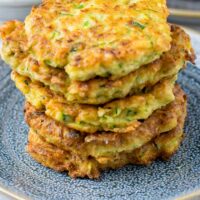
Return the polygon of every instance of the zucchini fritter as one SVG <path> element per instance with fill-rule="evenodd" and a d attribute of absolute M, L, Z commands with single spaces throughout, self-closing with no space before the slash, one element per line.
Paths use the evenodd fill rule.
<path fill-rule="evenodd" d="M 195 57 L 189 37 L 179 26 L 167 24 L 168 11 L 165 0 L 42 0 L 41 5 L 33 8 L 31 12 L 24 22 L 16 21 L 9 21 L 0 27 L 0 37 L 3 42 L 1 53 L 2 58 L 12 67 L 11 77 L 17 87 L 24 95 L 26 99 L 24 110 L 25 119 L 30 128 L 27 150 L 33 158 L 42 164 L 58 171 L 67 171 L 71 177 L 81 177 L 98 178 L 101 171 L 110 168 L 115 169 L 128 164 L 148 165 L 158 158 L 169 159 L 177 150 L 183 138 L 183 128 L 186 115 L 186 96 L 179 86 L 175 84 L 180 70 L 185 67 L 187 61 L 193 62 Z"/>
<path fill-rule="evenodd" d="M 121 153 L 116 156 L 107 158 L 103 158 L 99 159 L 100 163 L 93 158 L 83 159 L 77 155 L 74 155 L 67 151 L 60 149 L 52 144 L 48 143 L 41 138 L 32 130 L 29 133 L 29 142 L 27 146 L 27 150 L 30 155 L 37 161 L 43 165 L 47 167 L 51 168 L 57 171 L 68 171 L 68 173 L 72 178 L 83 177 L 88 177 L 92 179 L 99 178 L 100 174 L 100 171 L 108 169 L 108 168 L 115 169 L 122 167 L 128 164 L 147 165 L 151 164 L 156 158 L 168 159 L 177 151 L 181 143 L 183 136 L 183 130 L 180 130 L 180 127 L 162 135 L 161 141 L 159 137 L 154 141 L 149 143 L 138 149 L 130 153 Z M 156 146 L 159 145 L 160 149 Z"/>
<path fill-rule="evenodd" d="M 169 79 L 163 80 L 152 88 L 151 90 L 141 94 L 135 95 L 122 99 L 116 100 L 102 106 L 98 106 L 78 104 L 69 104 L 63 96 L 59 94 L 54 93 L 48 88 L 42 84 L 38 82 L 33 82 L 28 78 L 20 75 L 15 72 L 12 73 L 12 78 L 15 82 L 17 87 L 25 96 L 28 101 L 38 109 L 44 108 L 46 114 L 56 120 L 61 122 L 74 129 L 91 133 L 104 130 L 107 131 L 120 131 L 128 126 L 137 127 L 139 123 L 138 120 L 142 120 L 148 118 L 152 113 L 154 111 L 168 104 L 174 100 L 174 96 L 173 92 L 174 84 L 176 77 L 173 77 Z"/>
<path fill-rule="evenodd" d="M 71 130 L 47 117 L 43 112 L 38 111 L 29 104 L 26 104 L 26 109 L 25 113 L 26 119 L 31 128 L 29 135 L 29 142 L 27 149 L 31 156 L 36 160 L 45 166 L 49 167 L 58 171 L 68 171 L 71 177 L 81 177 L 98 178 L 100 175 L 100 171 L 109 168 L 115 169 L 130 163 L 133 164 L 138 164 L 147 165 L 159 157 L 166 160 L 170 158 L 177 150 L 183 138 L 183 128 L 186 111 L 186 101 L 182 91 L 177 86 L 175 90 L 176 96 L 176 100 L 165 108 L 155 112 L 149 119 L 142 123 L 140 127 L 132 133 L 122 134 L 119 137 L 106 134 L 107 133 L 100 133 L 95 136 L 96 140 L 88 141 L 87 137 Z M 173 117 L 176 122 L 172 127 L 171 123 L 171 117 Z M 102 134 L 102 138 L 108 137 L 108 140 L 101 140 L 100 138 Z M 142 139 L 141 137 L 141 133 L 145 135 Z M 153 128 L 152 124 L 155 125 Z"/>
<path fill-rule="evenodd" d="M 96 158 L 101 158 L 115 155 L 122 152 L 127 151 L 132 151 L 135 149 L 139 148 L 161 134 L 162 133 L 169 131 L 175 128 L 179 123 L 178 119 L 181 117 L 185 118 L 186 108 L 186 99 L 184 94 L 182 90 L 176 85 L 174 91 L 176 98 L 173 102 L 169 104 L 165 107 L 155 111 L 152 115 L 138 126 L 135 130 L 131 131 L 117 133 L 111 132 L 98 132 L 90 136 L 88 133 L 82 133 L 69 128 L 61 123 L 57 122 L 51 118 L 45 115 L 44 111 L 35 109 L 30 103 L 26 103 L 25 108 L 25 118 L 28 125 L 49 143 L 51 143 L 67 151 L 70 151 L 76 154 L 81 154 L 81 156 L 87 156 L 89 155 Z"/>
<path fill-rule="evenodd" d="M 152 86 L 162 79 L 176 74 L 184 65 L 187 60 L 193 61 L 193 53 L 190 42 L 189 36 L 180 28 L 174 25 L 171 26 L 172 41 L 170 50 L 162 55 L 161 58 L 148 65 L 140 67 L 139 69 L 117 80 L 112 81 L 112 80 L 104 78 L 93 79 L 85 82 L 75 81 L 71 81 L 67 75 L 62 69 L 57 69 L 43 65 L 29 55 L 24 54 L 24 47 L 27 41 L 25 34 L 24 28 L 22 23 L 15 21 L 10 21 L 1 28 L 1 30 L 4 46 L 3 44 L 2 55 L 3 59 L 16 71 L 20 74 L 41 82 L 48 86 L 54 91 L 62 93 L 69 102 L 89 104 L 102 104 L 114 99 L 123 98 L 129 94 L 136 94 L 142 91 L 144 87 Z"/>
<path fill-rule="evenodd" d="M 160 57 L 162 53 L 169 50 L 171 40 L 170 27 L 167 22 L 168 11 L 165 0 L 143 0 L 131 1 L 127 0 L 121 1 L 115 0 L 111 1 L 103 0 L 82 0 L 66 1 L 58 0 L 56 1 L 44 1 L 42 5 L 33 9 L 31 13 L 25 20 L 25 31 L 21 34 L 27 37 L 25 45 L 23 48 L 24 54 L 29 54 L 41 64 L 53 67 L 64 68 L 71 80 L 85 81 L 97 76 L 102 77 L 109 77 L 113 80 L 124 76 L 137 69 L 141 66 L 152 62 Z M 1 34 L 4 38 L 4 29 Z"/>

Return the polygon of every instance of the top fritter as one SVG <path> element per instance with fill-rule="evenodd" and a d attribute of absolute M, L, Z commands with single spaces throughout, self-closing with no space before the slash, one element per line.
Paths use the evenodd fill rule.
<path fill-rule="evenodd" d="M 169 26 L 166 21 L 168 14 L 165 0 L 111 0 L 113 1 L 101 0 L 45 0 L 40 7 L 34 8 L 29 16 L 25 19 L 25 31 L 28 41 L 26 51 L 30 54 L 41 64 L 55 67 L 64 68 L 67 73 L 72 80 L 84 81 L 98 76 L 103 77 L 107 77 L 114 79 L 124 76 L 143 65 L 151 62 L 160 57 L 161 54 L 169 50 L 171 39 Z"/>

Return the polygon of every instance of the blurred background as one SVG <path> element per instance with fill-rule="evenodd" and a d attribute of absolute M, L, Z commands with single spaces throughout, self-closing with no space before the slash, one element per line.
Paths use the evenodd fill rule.
<path fill-rule="evenodd" d="M 200 31 L 200 0 L 167 0 L 168 6 L 169 6 L 171 15 L 170 16 L 169 21 L 173 23 L 176 23 L 191 27 L 192 28 Z M 0 22 L 11 19 L 18 19 L 23 20 L 25 16 L 29 13 L 32 6 L 34 5 L 38 5 L 41 1 L 42 0 L 0 0 Z"/>
<path fill-rule="evenodd" d="M 200 30 L 200 0 L 167 0 L 168 5 L 170 9 L 170 13 L 171 13 L 169 20 L 171 22 L 181 24 L 195 29 Z"/>

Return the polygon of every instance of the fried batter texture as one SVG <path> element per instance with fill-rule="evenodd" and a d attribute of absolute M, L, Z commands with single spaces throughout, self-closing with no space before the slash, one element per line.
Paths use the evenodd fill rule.
<path fill-rule="evenodd" d="M 41 5 L 33 8 L 23 23 L 16 20 L 6 22 L 0 29 L 0 37 L 2 41 L 1 58 L 12 67 L 11 79 L 15 82 L 17 88 L 22 92 L 26 100 L 24 111 L 25 119 L 30 129 L 27 150 L 34 159 L 43 165 L 58 171 L 67 171 L 72 178 L 81 177 L 98 178 L 103 170 L 114 169 L 130 164 L 148 165 L 158 158 L 169 159 L 178 149 L 184 136 L 183 129 L 186 112 L 186 95 L 176 83 L 179 71 L 186 66 L 187 61 L 194 62 L 195 57 L 189 36 L 179 26 L 167 24 L 168 11 L 165 0 L 42 0 Z"/>
<path fill-rule="evenodd" d="M 62 93 L 69 102 L 88 104 L 102 104 L 114 99 L 127 97 L 128 93 L 130 95 L 136 94 L 142 91 L 144 87 L 149 87 L 155 84 L 164 78 L 177 74 L 180 69 L 184 66 L 186 61 L 193 61 L 194 56 L 189 37 L 182 29 L 177 26 L 173 25 L 171 27 L 172 40 L 171 45 L 171 49 L 165 53 L 158 59 L 152 63 L 141 67 L 137 70 L 117 80 L 111 80 L 107 78 L 98 78 L 83 82 L 77 81 L 71 81 L 66 73 L 62 69 L 58 69 L 42 64 L 41 64 L 30 55 L 25 53 L 25 45 L 27 41 L 24 28 L 23 23 L 15 21 L 10 21 L 1 28 L 0 30 L 3 40 L 2 57 L 12 68 L 14 70 L 20 74 L 28 77 L 35 81 L 39 81 L 50 87 L 51 90 Z"/>
<path fill-rule="evenodd" d="M 29 16 L 25 19 L 25 31 L 28 38 L 27 46 L 33 57 L 41 63 L 54 67 L 64 68 L 67 73 L 72 80 L 86 81 L 97 76 L 104 77 L 109 77 L 116 79 L 125 75 L 145 64 L 149 63 L 155 60 L 164 52 L 169 50 L 171 41 L 169 24 L 168 26 L 167 21 L 168 11 L 165 0 L 140 0 L 136 2 L 129 1 L 83 0 L 66 1 L 59 0 L 55 1 L 45 1 L 40 7 L 33 9 Z"/>
<path fill-rule="evenodd" d="M 170 79 L 163 80 L 152 88 L 151 90 L 141 94 L 135 95 L 122 99 L 116 100 L 102 106 L 97 106 L 78 104 L 68 104 L 65 98 L 60 95 L 53 92 L 48 88 L 42 84 L 38 82 L 33 82 L 29 79 L 14 72 L 12 74 L 12 80 L 14 80 L 17 87 L 25 96 L 28 102 L 30 102 L 34 106 L 39 109 L 45 109 L 45 113 L 52 118 L 57 121 L 61 122 L 65 124 L 69 127 L 83 132 L 94 133 L 98 131 L 112 131 L 116 132 L 120 131 L 128 126 L 137 127 L 139 124 L 138 120 L 142 120 L 148 118 L 152 113 L 154 111 L 168 104 L 174 100 L 174 96 L 173 92 L 174 84 L 176 77 L 173 77 Z"/>
<path fill-rule="evenodd" d="M 168 159 L 176 152 L 183 138 L 183 127 L 186 114 L 186 99 L 182 90 L 177 85 L 174 91 L 176 98 L 174 102 L 161 109 L 156 111 L 134 131 L 120 134 L 112 133 L 97 133 L 91 136 L 81 134 L 68 128 L 46 116 L 42 111 L 37 110 L 27 102 L 25 108 L 25 116 L 27 122 L 31 128 L 29 135 L 29 142 L 27 149 L 31 156 L 36 160 L 45 166 L 49 167 L 58 171 L 68 171 L 71 177 L 81 177 L 98 178 L 100 175 L 100 171 L 109 168 L 115 169 L 130 163 L 133 164 L 140 164 L 145 165 L 149 164 L 157 158 Z"/>

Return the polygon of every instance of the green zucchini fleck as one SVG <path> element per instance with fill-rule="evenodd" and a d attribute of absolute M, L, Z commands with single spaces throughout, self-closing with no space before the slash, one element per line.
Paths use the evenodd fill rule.
<path fill-rule="evenodd" d="M 80 121 L 79 124 L 84 126 L 85 124 L 86 126 L 86 122 L 82 121 Z"/>
<path fill-rule="evenodd" d="M 137 111 L 135 111 L 131 109 L 126 109 L 126 116 L 130 117 L 131 115 L 131 117 L 137 114 Z"/>
<path fill-rule="evenodd" d="M 112 74 L 109 72 L 104 72 L 106 73 L 102 74 L 102 77 L 107 78 L 111 76 Z"/>
<path fill-rule="evenodd" d="M 118 65 L 120 69 L 123 67 L 123 63 L 119 63 Z"/>
<path fill-rule="evenodd" d="M 84 8 L 84 4 L 81 3 L 81 4 L 76 5 L 78 4 L 74 5 L 75 10 L 76 9 L 83 9 Z"/>
<path fill-rule="evenodd" d="M 133 20 L 132 25 L 137 27 L 143 30 L 144 29 L 147 27 L 145 25 L 140 23 L 141 22 L 134 21 Z"/>
<path fill-rule="evenodd" d="M 72 47 L 70 50 L 70 52 L 76 52 L 78 50 L 77 47 Z"/>
<path fill-rule="evenodd" d="M 61 11 L 60 14 L 62 16 L 74 16 L 74 15 L 64 11 Z"/>
<path fill-rule="evenodd" d="M 29 85 L 29 81 L 28 80 L 24 80 L 24 83 L 27 85 Z"/>
<path fill-rule="evenodd" d="M 65 122 L 72 122 L 73 121 L 73 117 L 69 115 L 63 113 L 62 116 L 62 120 Z"/>
<path fill-rule="evenodd" d="M 121 96 L 123 93 L 124 92 L 120 90 L 116 90 L 113 95 L 113 97 L 117 97 L 116 98 Z"/>
<path fill-rule="evenodd" d="M 112 129 L 116 128 L 116 125 L 112 124 L 114 125 L 110 125 L 111 130 Z"/>
<path fill-rule="evenodd" d="M 121 109 L 117 107 L 115 107 L 114 110 L 114 114 L 117 116 L 119 116 L 121 112 Z"/>
<path fill-rule="evenodd" d="M 58 37 L 60 34 L 60 32 L 56 31 L 55 30 L 52 34 L 51 38 L 53 39 L 54 38 Z"/>
<path fill-rule="evenodd" d="M 90 26 L 90 22 L 89 21 L 85 21 L 83 24 L 84 29 L 85 28 L 89 28 Z"/>
<path fill-rule="evenodd" d="M 44 60 L 44 63 L 48 66 L 52 66 L 52 64 L 50 60 Z"/>

